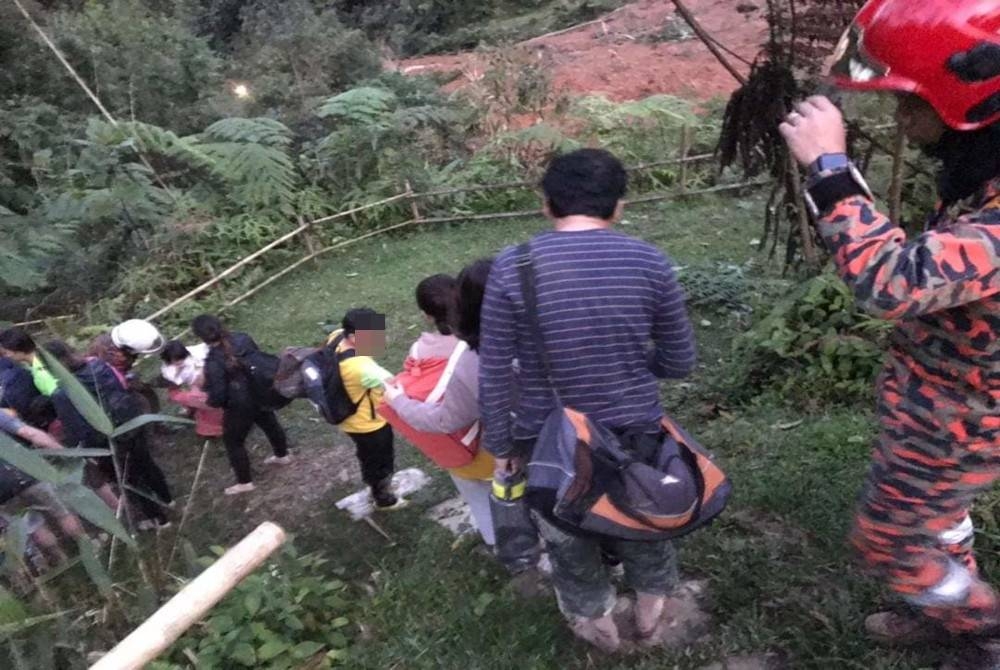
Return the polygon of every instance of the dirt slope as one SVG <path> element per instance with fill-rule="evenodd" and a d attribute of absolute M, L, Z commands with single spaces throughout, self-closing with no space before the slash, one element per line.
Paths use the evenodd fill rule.
<path fill-rule="evenodd" d="M 637 0 L 607 15 L 602 20 L 559 34 L 529 40 L 521 44 L 535 50 L 552 64 L 554 85 L 567 94 L 604 94 L 615 100 L 633 100 L 659 93 L 668 93 L 695 100 L 705 100 L 730 94 L 737 84 L 677 14 L 669 0 Z M 688 0 L 687 6 L 709 33 L 724 45 L 748 61 L 753 61 L 767 35 L 763 0 Z M 446 88 L 453 90 L 483 75 L 477 54 L 470 53 L 421 57 L 399 62 L 399 70 L 411 74 L 439 71 L 457 71 L 463 74 Z M 748 66 L 731 57 L 731 61 L 746 73 Z"/>

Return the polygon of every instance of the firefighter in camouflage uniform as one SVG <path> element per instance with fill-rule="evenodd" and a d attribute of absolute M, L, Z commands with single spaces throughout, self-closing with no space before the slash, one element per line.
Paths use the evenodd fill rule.
<path fill-rule="evenodd" d="M 866 311 L 895 322 L 888 362 L 878 383 L 880 436 L 860 502 L 851 539 L 867 567 L 880 576 L 909 607 L 901 611 L 874 614 L 865 621 L 869 633 L 888 642 L 909 643 L 932 639 L 959 642 L 956 656 L 942 668 L 1000 668 L 1000 597 L 979 575 L 972 553 L 973 526 L 968 512 L 976 496 L 991 487 L 1000 475 L 1000 101 L 1000 3 L 996 0 L 872 0 L 863 7 L 838 49 L 831 76 L 840 88 L 892 92 L 898 99 L 897 119 L 910 139 L 940 161 L 939 188 L 941 204 L 922 235 L 911 237 L 877 210 L 868 187 L 846 155 L 845 132 L 840 110 L 820 95 L 799 103 L 780 128 L 795 158 L 809 169 L 807 201 L 839 272 Z"/>

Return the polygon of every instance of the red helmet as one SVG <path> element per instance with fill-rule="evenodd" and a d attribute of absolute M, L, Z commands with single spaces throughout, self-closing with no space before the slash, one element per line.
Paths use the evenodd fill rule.
<path fill-rule="evenodd" d="M 831 74 L 836 85 L 846 89 L 899 91 L 917 94 L 930 103 L 947 125 L 957 130 L 967 131 L 981 128 L 1000 120 L 1000 0 L 870 0 L 861 10 L 838 46 Z"/>

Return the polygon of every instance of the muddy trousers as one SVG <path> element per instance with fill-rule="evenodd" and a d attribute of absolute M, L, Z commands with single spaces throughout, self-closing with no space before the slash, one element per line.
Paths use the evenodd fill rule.
<path fill-rule="evenodd" d="M 883 429 L 860 501 L 851 540 L 866 566 L 908 603 L 955 634 L 994 635 L 1000 633 L 1000 600 L 996 591 L 979 577 L 972 551 L 973 525 L 968 513 L 976 495 L 990 488 L 1000 474 L 1000 446 L 991 442 L 959 444 L 924 439 L 898 427 Z"/>
<path fill-rule="evenodd" d="M 616 592 L 601 552 L 610 552 L 623 563 L 626 586 L 638 593 L 667 596 L 672 592 L 678 581 L 677 559 L 673 543 L 668 540 L 648 542 L 630 541 L 611 538 L 598 539 L 592 536 L 583 536 L 570 533 L 554 524 L 543 515 L 532 512 L 552 565 L 552 580 L 560 610 L 567 618 L 595 619 L 611 614 L 616 602 Z"/>
<path fill-rule="evenodd" d="M 223 417 L 223 440 L 229 461 L 239 484 L 252 483 L 252 473 L 249 456 L 245 444 L 247 438 L 255 423 L 264 432 L 270 443 L 274 454 L 280 458 L 288 454 L 287 437 L 274 412 L 257 408 L 230 409 L 226 408 Z"/>

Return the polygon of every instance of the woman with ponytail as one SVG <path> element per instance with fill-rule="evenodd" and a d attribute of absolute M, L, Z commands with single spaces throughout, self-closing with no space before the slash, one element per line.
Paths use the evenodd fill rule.
<path fill-rule="evenodd" d="M 262 353 L 248 334 L 237 332 L 230 333 L 216 316 L 205 314 L 192 320 L 192 332 L 210 347 L 204 366 L 204 388 L 209 406 L 223 408 L 223 440 L 237 483 L 223 490 L 226 495 L 234 495 L 254 490 L 250 460 L 245 445 L 246 439 L 255 423 L 267 436 L 274 453 L 264 461 L 268 464 L 286 465 L 290 460 L 286 435 L 273 410 L 267 407 L 266 400 L 255 393 L 250 371 L 242 360 Z"/>
<path fill-rule="evenodd" d="M 485 450 L 479 449 L 478 367 L 479 311 L 491 261 L 481 260 L 463 270 L 457 281 L 448 275 L 434 275 L 421 281 L 416 290 L 416 300 L 428 323 L 434 324 L 436 332 L 424 332 L 411 348 L 402 372 L 394 382 L 386 385 L 385 403 L 379 410 L 397 429 L 431 459 L 448 470 L 463 500 L 469 505 L 472 517 L 485 543 L 492 547 L 496 542 L 489 501 L 493 459 Z M 455 333 L 456 324 L 463 329 Z"/>

